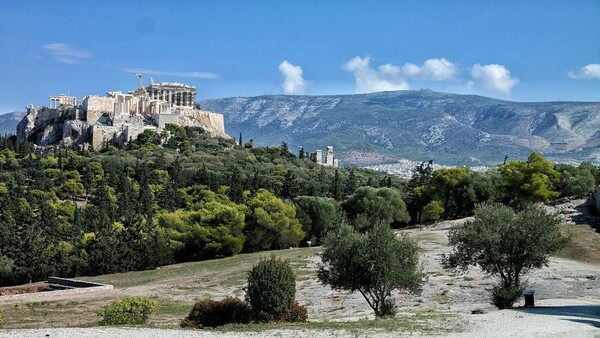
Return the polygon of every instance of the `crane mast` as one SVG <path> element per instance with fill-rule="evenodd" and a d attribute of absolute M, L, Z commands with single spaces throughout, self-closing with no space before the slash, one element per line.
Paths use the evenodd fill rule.
<path fill-rule="evenodd" d="M 138 77 L 139 83 L 139 85 L 138 89 L 142 90 L 143 88 L 142 74 L 140 73 L 134 73 L 134 76 Z"/>

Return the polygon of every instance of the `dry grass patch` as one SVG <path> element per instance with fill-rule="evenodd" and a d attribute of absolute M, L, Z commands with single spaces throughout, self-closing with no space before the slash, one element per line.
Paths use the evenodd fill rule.
<path fill-rule="evenodd" d="M 585 224 L 577 224 L 573 225 L 565 225 L 561 226 L 561 233 L 571 239 L 565 248 L 558 252 L 556 256 L 560 257 L 580 261 L 593 264 L 600 264 L 600 234 L 593 228 L 589 225 Z"/>

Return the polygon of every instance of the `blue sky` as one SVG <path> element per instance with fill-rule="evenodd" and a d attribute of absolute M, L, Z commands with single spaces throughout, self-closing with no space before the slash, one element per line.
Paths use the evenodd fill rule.
<path fill-rule="evenodd" d="M 47 104 L 48 95 L 67 93 L 81 98 L 88 94 L 102 94 L 110 90 L 130 90 L 138 85 L 132 71 L 142 70 L 146 83 L 150 76 L 156 81 L 176 81 L 196 85 L 199 99 L 270 94 L 334 94 L 422 88 L 458 93 L 469 93 L 522 101 L 575 100 L 600 101 L 600 1 L 242 1 L 15 1 L 7 0 L 0 7 L 0 114 L 22 108 L 28 104 Z"/>

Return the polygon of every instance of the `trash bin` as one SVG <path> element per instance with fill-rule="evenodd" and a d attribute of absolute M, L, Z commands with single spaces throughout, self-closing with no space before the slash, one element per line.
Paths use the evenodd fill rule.
<path fill-rule="evenodd" d="M 525 307 L 534 307 L 534 298 L 535 290 L 533 289 L 527 289 L 523 291 L 523 293 L 525 301 Z"/>

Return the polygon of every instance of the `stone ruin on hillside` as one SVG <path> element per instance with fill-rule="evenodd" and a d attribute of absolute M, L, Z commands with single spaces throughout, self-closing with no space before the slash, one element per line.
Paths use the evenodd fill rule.
<path fill-rule="evenodd" d="M 201 127 L 213 136 L 228 137 L 225 133 L 223 115 L 201 110 L 195 105 L 196 87 L 181 83 L 173 82 L 152 83 L 144 88 L 141 84 L 141 74 L 136 74 L 140 79 L 140 88 L 124 93 L 117 91 L 107 92 L 105 97 L 93 95 L 86 96 L 81 102 L 74 97 L 64 95 L 50 96 L 49 107 L 35 107 L 31 105 L 27 107 L 27 114 L 17 127 L 17 140 L 22 141 L 27 140 L 41 147 L 58 145 L 63 146 L 78 145 L 96 150 L 109 142 L 121 146 L 127 142 L 136 139 L 139 134 L 148 129 L 160 131 L 169 123 L 185 126 Z"/>
<path fill-rule="evenodd" d="M 325 162 L 323 162 L 323 157 L 322 150 L 318 149 L 315 151 L 316 163 L 320 165 L 334 167 L 336 168 L 340 166 L 339 165 L 338 159 L 334 156 L 333 146 L 326 146 Z"/>

